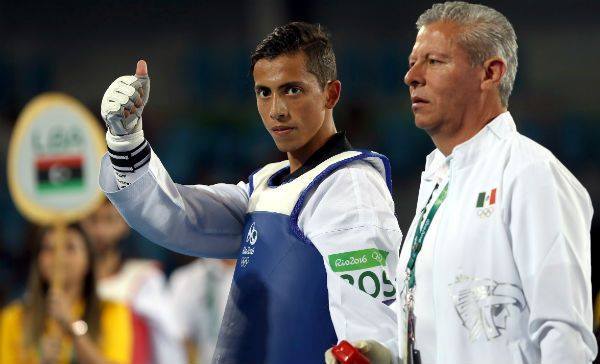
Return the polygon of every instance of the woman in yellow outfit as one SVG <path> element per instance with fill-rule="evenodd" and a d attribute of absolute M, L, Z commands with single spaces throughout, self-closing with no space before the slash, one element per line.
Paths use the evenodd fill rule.
<path fill-rule="evenodd" d="M 130 363 L 132 355 L 133 335 L 130 313 L 127 307 L 120 304 L 100 301 L 96 294 L 96 287 L 93 269 L 93 256 L 89 240 L 78 225 L 70 225 L 67 229 L 63 260 L 59 269 L 63 269 L 64 285 L 55 289 L 50 289 L 49 283 L 56 264 L 55 244 L 58 236 L 56 230 L 45 230 L 36 243 L 36 248 L 30 271 L 27 291 L 24 299 L 5 308 L 0 315 L 0 364 L 71 364 Z"/>

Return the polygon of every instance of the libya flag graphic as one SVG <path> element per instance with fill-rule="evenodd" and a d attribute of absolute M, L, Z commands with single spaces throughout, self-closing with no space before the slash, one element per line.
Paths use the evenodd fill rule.
<path fill-rule="evenodd" d="M 78 190 L 84 187 L 82 170 L 83 168 L 83 156 L 79 155 L 54 155 L 50 156 L 41 156 L 36 159 L 37 182 L 37 188 L 38 192 L 46 193 L 59 192 L 67 192 L 71 190 Z"/>
<path fill-rule="evenodd" d="M 495 188 L 488 192 L 483 192 L 479 193 L 476 207 L 478 208 L 487 207 L 495 204 L 496 200 L 496 188 Z"/>

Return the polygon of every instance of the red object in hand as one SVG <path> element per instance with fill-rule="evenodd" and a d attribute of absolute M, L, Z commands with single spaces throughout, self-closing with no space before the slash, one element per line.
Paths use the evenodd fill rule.
<path fill-rule="evenodd" d="M 342 340 L 340 343 L 332 348 L 332 353 L 339 362 L 345 364 L 370 364 L 370 362 L 358 349 L 353 346 L 346 340 Z"/>

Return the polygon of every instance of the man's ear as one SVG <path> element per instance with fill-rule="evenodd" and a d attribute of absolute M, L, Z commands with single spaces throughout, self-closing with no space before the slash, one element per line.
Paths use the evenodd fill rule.
<path fill-rule="evenodd" d="M 329 81 L 325 86 L 325 95 L 326 93 L 325 107 L 328 109 L 332 109 L 335 107 L 339 100 L 341 92 L 341 83 L 338 79 L 333 81 Z"/>
<path fill-rule="evenodd" d="M 482 90 L 486 90 L 495 88 L 497 89 L 500 82 L 502 78 L 505 74 L 507 69 L 505 61 L 499 57 L 494 57 L 485 61 L 483 65 L 484 71 L 484 76 L 481 85 Z"/>

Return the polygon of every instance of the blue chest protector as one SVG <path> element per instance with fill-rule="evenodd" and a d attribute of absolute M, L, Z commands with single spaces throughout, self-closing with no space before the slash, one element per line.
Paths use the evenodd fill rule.
<path fill-rule="evenodd" d="M 317 175 L 305 180 L 293 181 L 288 184 L 299 183 L 296 193 L 285 193 L 294 206 L 290 214 L 271 211 L 252 210 L 252 200 L 262 198 L 251 194 L 251 206 L 246 217 L 241 248 L 213 360 L 214 363 L 278 363 L 323 363 L 324 352 L 338 342 L 330 315 L 327 286 L 327 278 L 322 255 L 297 227 L 298 215 L 306 195 L 335 170 L 355 160 L 374 156 L 370 153 L 346 152 L 345 158 L 331 163 Z M 251 187 L 254 181 L 254 194 L 266 194 L 278 187 L 269 185 L 273 176 L 287 169 L 284 163 L 268 166 L 251 177 Z M 261 178 L 255 178 L 264 170 Z"/>

